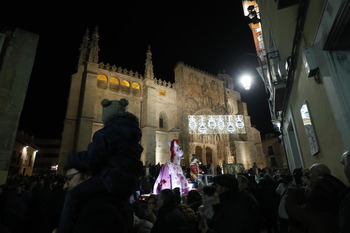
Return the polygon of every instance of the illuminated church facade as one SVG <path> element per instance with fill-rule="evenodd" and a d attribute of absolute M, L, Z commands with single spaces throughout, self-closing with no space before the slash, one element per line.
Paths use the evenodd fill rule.
<path fill-rule="evenodd" d="M 94 133 L 103 126 L 101 118 L 102 114 L 101 100 L 106 98 L 111 100 L 125 98 L 130 102 L 126 110 L 138 116 L 143 134 L 141 143 L 144 148 L 141 158 L 144 164 L 162 164 L 169 160 L 169 147 L 168 142 L 174 139 L 179 139 L 179 143 L 184 152 L 183 165 L 188 167 L 194 154 L 205 165 L 221 166 L 225 163 L 230 164 L 243 164 L 246 169 L 252 168 L 254 163 L 261 168 L 266 167 L 266 161 L 263 153 L 259 131 L 251 125 L 246 103 L 241 101 L 240 93 L 234 90 L 232 78 L 225 74 L 212 75 L 180 62 L 176 65 L 174 71 L 175 82 L 171 83 L 154 77 L 151 51 L 150 46 L 146 53 L 145 71 L 143 76 L 135 72 L 108 64 L 99 63 L 99 47 L 98 43 L 99 35 L 96 29 L 92 34 L 86 33 L 81 44 L 77 72 L 72 75 L 69 97 L 61 144 L 59 171 L 62 171 L 64 161 L 71 152 L 86 150 Z"/>

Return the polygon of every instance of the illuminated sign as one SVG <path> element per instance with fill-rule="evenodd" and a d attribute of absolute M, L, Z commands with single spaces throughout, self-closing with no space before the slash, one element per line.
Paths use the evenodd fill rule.
<path fill-rule="evenodd" d="M 188 121 L 189 133 L 192 134 L 244 134 L 246 133 L 243 115 L 188 115 Z"/>

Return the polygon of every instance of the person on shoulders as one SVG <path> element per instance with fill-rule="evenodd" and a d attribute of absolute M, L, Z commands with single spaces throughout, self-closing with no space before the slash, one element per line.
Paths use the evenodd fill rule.
<path fill-rule="evenodd" d="M 142 135 L 138 119 L 134 114 L 126 111 L 126 107 L 129 101 L 123 98 L 118 101 L 105 99 L 101 100 L 102 112 L 102 120 L 104 127 L 94 133 L 92 140 L 87 146 L 87 150 L 70 154 L 66 161 L 66 172 L 67 181 L 64 187 L 69 189 L 66 196 L 58 229 L 58 233 L 77 233 L 81 232 L 88 233 L 112 233 L 117 232 L 128 233 L 133 230 L 133 226 L 134 214 L 129 199 L 137 188 L 142 172 L 143 167 L 140 159 L 143 148 L 140 143 Z"/>

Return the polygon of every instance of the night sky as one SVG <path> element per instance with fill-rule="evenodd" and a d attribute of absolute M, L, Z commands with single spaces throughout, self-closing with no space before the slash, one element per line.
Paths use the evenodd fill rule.
<path fill-rule="evenodd" d="M 65 5 L 53 6 L 22 6 L 23 11 L 19 17 L 13 17 L 12 12 L 7 12 L 0 16 L 0 30 L 6 27 L 17 27 L 38 34 L 39 38 L 37 53 L 19 125 L 19 129 L 31 134 L 36 138 L 60 138 L 63 130 L 63 123 L 65 116 L 71 77 L 76 71 L 81 41 L 87 29 L 93 31 L 97 25 L 100 37 L 99 44 L 100 48 L 99 61 L 137 72 L 143 75 L 147 49 L 150 44 L 153 60 L 154 72 L 156 78 L 173 82 L 175 76 L 173 70 L 177 62 L 182 61 L 188 65 L 211 74 L 216 75 L 223 71 L 236 80 L 240 72 L 249 64 L 253 70 L 257 60 L 244 54 L 255 53 L 252 34 L 247 21 L 243 14 L 241 1 L 222 1 L 221 5 L 206 3 L 196 4 L 187 2 L 172 4 L 140 3 L 120 6 L 107 4 L 80 6 L 78 10 Z M 246 91 L 237 85 L 236 89 L 241 93 L 242 101 L 247 103 L 252 124 L 263 134 L 273 131 L 267 103 L 267 96 L 261 79 L 256 73 L 251 90 Z"/>

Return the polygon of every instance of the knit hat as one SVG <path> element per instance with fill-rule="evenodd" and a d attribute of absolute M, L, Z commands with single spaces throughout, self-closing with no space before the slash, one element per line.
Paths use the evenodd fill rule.
<path fill-rule="evenodd" d="M 102 113 L 102 120 L 104 124 L 112 118 L 117 114 L 121 112 L 125 112 L 126 110 L 126 106 L 127 106 L 129 102 L 124 98 L 123 98 L 118 101 L 119 100 L 113 100 L 103 99 L 101 102 L 101 104 L 103 108 Z"/>

